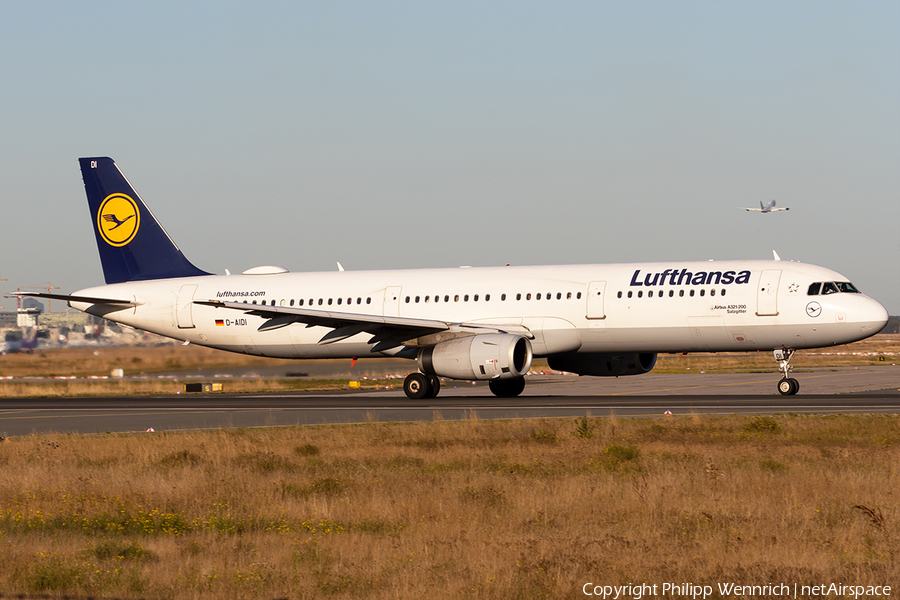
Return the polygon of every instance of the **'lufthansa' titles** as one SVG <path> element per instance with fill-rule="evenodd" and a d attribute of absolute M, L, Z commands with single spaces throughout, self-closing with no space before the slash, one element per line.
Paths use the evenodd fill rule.
<path fill-rule="evenodd" d="M 630 286 L 658 286 L 668 285 L 672 286 L 720 284 L 724 285 L 735 284 L 746 284 L 750 281 L 751 271 L 701 271 L 693 272 L 683 269 L 667 269 L 660 273 L 646 273 L 642 279 L 640 269 L 634 271 Z"/>

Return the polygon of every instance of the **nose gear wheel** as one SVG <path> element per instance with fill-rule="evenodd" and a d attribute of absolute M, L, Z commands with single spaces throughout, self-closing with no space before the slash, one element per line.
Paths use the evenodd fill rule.
<path fill-rule="evenodd" d="M 775 359 L 779 361 L 779 367 L 783 376 L 779 382 L 777 388 L 780 394 L 785 395 L 796 395 L 801 387 L 799 381 L 789 376 L 792 369 L 790 362 L 794 353 L 794 349 L 784 348 L 773 351 Z"/>

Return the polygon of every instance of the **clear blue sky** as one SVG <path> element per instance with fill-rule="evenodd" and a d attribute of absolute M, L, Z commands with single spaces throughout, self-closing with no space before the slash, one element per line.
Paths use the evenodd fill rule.
<path fill-rule="evenodd" d="M 0 1 L 0 198 L 2 202 L 2 277 L 6 288 L 49 282 L 67 292 L 104 282 L 76 160 L 82 156 L 113 156 L 186 255 L 201 268 L 219 273 L 272 263 L 294 270 L 362 269 L 437 266 L 770 258 L 776 249 L 782 258 L 821 264 L 839 271 L 897 315 L 900 310 L 900 2 L 864 2 L 178 2 Z M 774 199 L 792 210 L 766 216 L 738 209 Z"/>

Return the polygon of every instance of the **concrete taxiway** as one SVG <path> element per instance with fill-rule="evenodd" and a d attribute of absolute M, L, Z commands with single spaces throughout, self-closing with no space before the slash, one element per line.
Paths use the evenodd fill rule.
<path fill-rule="evenodd" d="M 389 390 L 318 393 L 176 395 L 141 397 L 49 398 L 0 399 L 0 436 L 26 435 L 34 433 L 91 433 L 145 431 L 151 427 L 157 431 L 296 425 L 315 425 L 375 421 L 413 421 L 438 419 L 606 416 L 613 414 L 619 417 L 661 416 L 667 409 L 675 415 L 702 414 L 845 413 L 900 413 L 900 367 L 884 366 L 819 370 L 793 374 L 801 383 L 800 395 L 783 397 L 775 391 L 778 374 L 728 374 L 647 375 L 636 377 L 608 378 L 575 377 L 558 375 L 529 377 L 525 392 L 515 399 L 494 398 L 484 384 L 446 381 L 438 398 L 416 401 L 405 398 L 400 380 Z"/>

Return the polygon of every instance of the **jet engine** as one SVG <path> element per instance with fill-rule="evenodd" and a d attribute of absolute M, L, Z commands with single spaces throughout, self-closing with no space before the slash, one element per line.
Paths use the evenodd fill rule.
<path fill-rule="evenodd" d="M 481 334 L 449 340 L 420 349 L 417 359 L 419 369 L 426 374 L 455 379 L 509 379 L 525 375 L 530 368 L 533 356 L 532 346 L 529 340 L 521 336 L 510 334 Z"/>
<path fill-rule="evenodd" d="M 614 376 L 643 374 L 652 370 L 655 365 L 657 358 L 657 353 L 628 353 L 624 354 L 608 353 L 573 353 L 571 354 L 557 355 L 549 357 L 548 364 L 551 369 L 575 373 L 579 375 L 602 376 Z"/>

